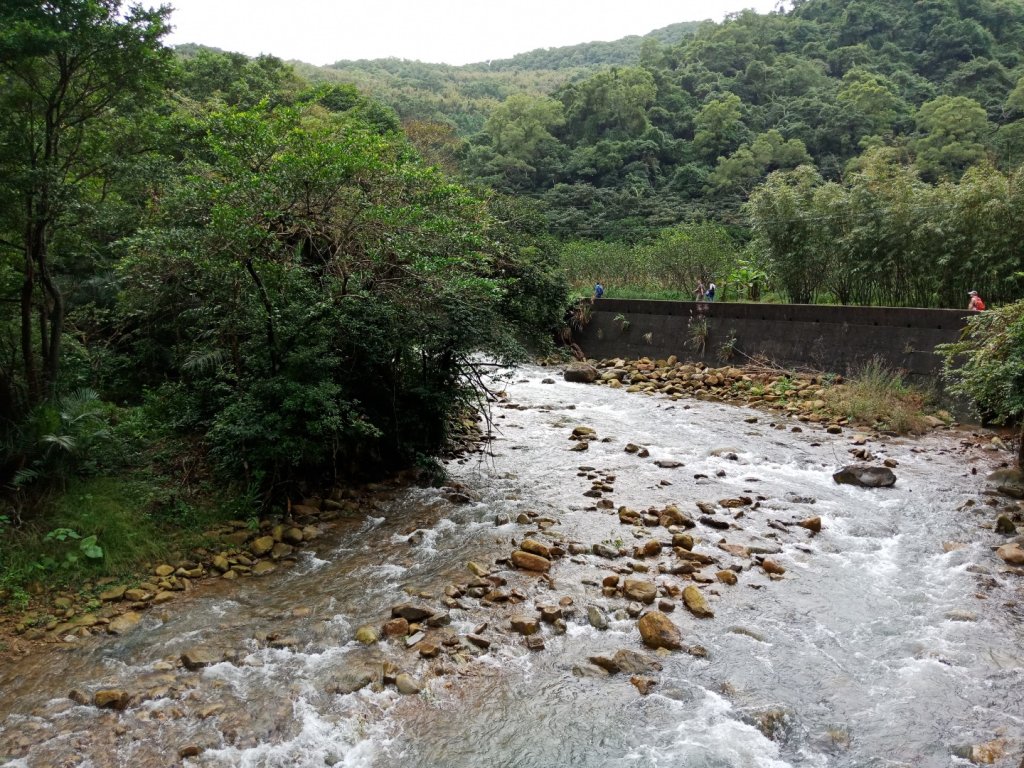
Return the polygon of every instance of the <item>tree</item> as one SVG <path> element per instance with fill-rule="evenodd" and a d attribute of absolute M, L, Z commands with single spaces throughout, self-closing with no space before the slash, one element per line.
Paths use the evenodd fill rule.
<path fill-rule="evenodd" d="M 950 384 L 951 393 L 966 396 L 973 402 L 979 414 L 995 423 L 1018 423 L 1020 427 L 1017 461 L 1019 467 L 1024 468 L 1024 300 L 1009 305 L 981 312 L 970 318 L 958 342 L 939 346 L 938 351 L 943 358 L 943 375 Z"/>
<path fill-rule="evenodd" d="M 52 246 L 56 237 L 71 226 L 70 214 L 85 195 L 103 194 L 103 181 L 131 142 L 119 140 L 127 113 L 137 109 L 162 79 L 168 54 L 159 41 L 168 30 L 169 6 L 150 11 L 137 6 L 122 12 L 120 0 L 57 0 L 43 4 L 33 0 L 7 0 L 0 13 L 0 175 L 6 179 L 6 192 L 15 205 L 5 206 L 0 227 L 6 246 L 21 253 L 20 320 L 20 364 L 29 406 L 55 397 L 59 378 L 66 303 Z"/>
<path fill-rule="evenodd" d="M 986 150 L 983 140 L 991 131 L 985 110 L 981 105 L 971 99 L 960 96 L 953 97 L 944 95 L 922 105 L 915 118 L 920 135 L 912 144 L 917 156 L 916 163 L 923 176 L 930 179 L 958 178 L 967 167 L 984 159 Z"/>

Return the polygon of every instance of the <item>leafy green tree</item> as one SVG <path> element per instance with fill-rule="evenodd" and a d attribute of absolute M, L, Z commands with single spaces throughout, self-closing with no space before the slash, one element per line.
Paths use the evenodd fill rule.
<path fill-rule="evenodd" d="M 743 123 L 743 106 L 739 97 L 731 93 L 714 98 L 706 102 L 694 119 L 695 131 L 693 140 L 695 148 L 706 160 L 713 161 L 737 148 L 749 133 Z"/>
<path fill-rule="evenodd" d="M 949 383 L 951 392 L 968 398 L 983 417 L 996 423 L 1016 423 L 1021 426 L 1018 445 L 1017 465 L 1024 470 L 1024 300 L 1001 307 L 989 309 L 970 318 L 959 341 L 939 347 L 938 352 L 943 356 L 943 375 Z"/>
<path fill-rule="evenodd" d="M 973 100 L 960 96 L 953 97 L 943 95 L 922 105 L 915 118 L 920 136 L 911 143 L 916 155 L 916 165 L 924 177 L 929 179 L 958 178 L 967 167 L 984 159 L 987 151 L 983 140 L 992 132 L 984 108 Z"/>
<path fill-rule="evenodd" d="M 823 282 L 825 260 L 819 247 L 821 231 L 813 217 L 812 203 L 816 189 L 823 181 L 811 166 L 802 166 L 792 171 L 778 171 L 770 175 L 763 185 L 755 190 L 745 208 L 750 218 L 757 248 L 764 254 L 766 266 L 772 281 L 783 289 L 792 303 L 811 303 Z"/>
<path fill-rule="evenodd" d="M 83 222 L 75 218 L 84 200 L 104 193 L 103 183 L 127 151 L 138 148 L 126 116 L 138 111 L 163 80 L 167 55 L 159 40 L 167 31 L 168 7 L 150 11 L 135 6 L 123 12 L 119 0 L 61 0 L 42 4 L 28 0 L 9 0 L 0 9 L 0 174 L 5 180 L 3 193 L 11 203 L 0 213 L 6 246 L 21 254 L 20 314 L 19 319 L 20 374 L 28 394 L 27 406 L 55 397 L 59 380 L 67 301 L 60 275 L 60 259 L 71 256 L 54 250 L 55 240 Z M 9 371 L 5 376 L 9 386 L 14 378 Z"/>

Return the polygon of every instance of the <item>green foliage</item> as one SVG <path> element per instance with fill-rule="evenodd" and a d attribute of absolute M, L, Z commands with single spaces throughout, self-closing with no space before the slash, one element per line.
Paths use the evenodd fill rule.
<path fill-rule="evenodd" d="M 952 393 L 967 397 L 983 418 L 996 423 L 1024 423 L 1024 300 L 1009 305 L 977 313 L 970 318 L 959 341 L 941 346 L 937 350 L 943 359 L 943 374 Z"/>

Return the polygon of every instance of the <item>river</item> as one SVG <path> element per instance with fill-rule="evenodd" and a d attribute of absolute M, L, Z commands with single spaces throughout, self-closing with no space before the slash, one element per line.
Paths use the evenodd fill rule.
<path fill-rule="evenodd" d="M 851 431 L 838 435 L 769 413 L 695 400 L 670 400 L 547 379 L 551 370 L 526 366 L 504 384 L 508 399 L 493 408 L 495 431 L 490 453 L 447 465 L 471 501 L 458 504 L 442 489 L 382 489 L 366 502 L 363 516 L 340 525 L 284 573 L 210 586 L 148 613 L 135 629 L 119 637 L 82 640 L 29 656 L 0 673 L 0 766 L 317 766 L 741 768 L 935 768 L 963 764 L 973 745 L 982 745 L 997 766 L 1017 768 L 1024 753 L 1024 648 L 1022 578 L 1006 572 L 991 550 L 1003 538 L 980 527 L 996 518 L 982 483 L 994 457 L 945 430 L 919 439 L 873 437 L 866 445 L 877 461 L 895 459 L 896 487 L 867 490 L 833 483 L 832 472 L 850 462 Z M 697 619 L 675 598 L 665 604 L 691 651 L 655 652 L 644 647 L 624 597 L 603 593 L 602 579 L 619 571 L 667 586 L 691 584 L 687 576 L 657 572 L 678 562 L 669 548 L 644 560 L 571 553 L 555 561 L 547 578 L 500 563 L 526 535 L 548 543 L 632 547 L 650 538 L 671 539 L 665 529 L 621 525 L 616 508 L 661 509 L 671 504 L 697 519 L 696 502 L 745 497 L 757 503 L 716 511 L 729 530 L 696 525 L 694 550 L 717 558 L 720 567 L 737 566 L 738 584 L 701 584 L 715 618 Z M 355 628 L 388 620 L 391 606 L 410 599 L 439 606 L 447 586 L 472 582 L 469 560 L 489 566 L 500 597 L 494 605 L 463 595 L 449 624 L 428 633 L 451 642 L 436 659 L 421 659 L 398 639 L 367 647 L 353 640 Z M 568 602 L 563 628 L 542 624 L 543 649 L 531 650 L 508 626 L 508 616 Z M 654 684 L 644 696 L 625 673 L 608 675 L 587 659 L 632 650 L 662 667 L 645 674 Z M 67 693 L 104 687 L 146 691 L 122 713 L 73 703 Z M 403 696 L 391 686 L 352 684 L 391 663 L 422 681 L 423 693 Z M 176 662 L 182 652 L 199 646 L 228 652 L 230 660 L 190 672 Z M 786 572 L 773 579 L 752 558 L 719 549 L 722 540 L 768 553 Z M 571 451 L 570 433 L 582 424 L 598 432 L 586 451 Z M 781 524 L 820 516 L 821 533 Z M 459 639 L 475 631 L 492 642 L 486 651 Z M 596 481 L 612 508 L 584 495 Z M 591 606 L 608 618 L 602 630 L 587 620 Z M 628 442 L 647 448 L 648 456 L 623 451 Z"/>

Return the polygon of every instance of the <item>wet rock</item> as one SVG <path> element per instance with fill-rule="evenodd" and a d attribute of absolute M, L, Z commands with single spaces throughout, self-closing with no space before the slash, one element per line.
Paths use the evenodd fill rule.
<path fill-rule="evenodd" d="M 833 474 L 833 479 L 836 483 L 875 488 L 880 487 L 892 487 L 896 481 L 896 476 L 888 467 L 855 466 L 850 465 Z"/>
<path fill-rule="evenodd" d="M 510 617 L 510 625 L 513 630 L 523 635 L 531 635 L 535 633 L 539 630 L 539 619 L 521 614 Z"/>
<path fill-rule="evenodd" d="M 707 515 L 703 515 L 699 518 L 699 522 L 704 525 L 719 530 L 725 530 L 729 528 L 730 524 L 727 520 Z"/>
<path fill-rule="evenodd" d="M 596 629 L 601 630 L 606 630 L 608 627 L 608 622 L 602 610 L 598 606 L 590 605 L 587 610 L 587 615 L 589 624 Z"/>
<path fill-rule="evenodd" d="M 647 604 L 653 603 L 657 595 L 657 588 L 655 584 L 647 581 L 636 579 L 626 579 L 622 589 L 623 595 L 630 600 L 635 600 Z"/>
<path fill-rule="evenodd" d="M 271 561 L 260 561 L 254 565 L 251 572 L 253 576 L 264 576 L 276 571 L 276 567 Z"/>
<path fill-rule="evenodd" d="M 614 654 L 613 661 L 618 670 L 626 674 L 652 674 L 662 670 L 662 664 L 655 660 L 651 659 L 640 653 L 629 649 L 620 649 Z"/>
<path fill-rule="evenodd" d="M 486 650 L 491 646 L 491 641 L 476 633 L 470 633 L 466 635 L 466 639 L 473 645 L 479 648 Z"/>
<path fill-rule="evenodd" d="M 821 531 L 821 517 L 814 517 L 802 520 L 797 523 L 798 526 L 811 531 L 816 534 Z"/>
<path fill-rule="evenodd" d="M 636 687 L 639 693 L 644 696 L 649 695 L 657 684 L 657 681 L 648 677 L 639 675 L 635 675 L 630 677 L 630 682 Z"/>
<path fill-rule="evenodd" d="M 204 750 L 200 745 L 192 743 L 181 746 L 178 750 L 178 754 L 179 758 L 183 759 L 200 756 Z"/>
<path fill-rule="evenodd" d="M 544 623 L 553 624 L 564 616 L 560 606 L 545 605 L 543 606 L 538 606 L 538 610 L 540 613 L 540 618 Z"/>
<path fill-rule="evenodd" d="M 517 567 L 526 570 L 541 572 L 545 572 L 549 570 L 551 565 L 550 560 L 542 556 L 521 550 L 517 550 L 512 553 L 511 558 L 513 564 Z"/>
<path fill-rule="evenodd" d="M 130 611 L 113 618 L 107 626 L 107 630 L 109 634 L 119 635 L 124 633 L 135 627 L 141 621 L 142 615 L 134 611 Z"/>
<path fill-rule="evenodd" d="M 363 625 L 356 630 L 355 639 L 359 642 L 365 645 L 372 645 L 378 642 L 380 638 L 380 635 L 376 628 L 369 625 Z"/>
<path fill-rule="evenodd" d="M 640 446 L 633 443 L 627 443 L 624 449 L 625 453 L 635 454 L 640 450 Z"/>
<path fill-rule="evenodd" d="M 593 544 L 592 550 L 594 554 L 609 559 L 615 559 L 619 557 L 619 553 L 618 549 L 602 543 Z"/>
<path fill-rule="evenodd" d="M 717 571 L 716 578 L 723 583 L 732 586 L 737 584 L 738 580 L 737 574 L 733 571 L 728 569 Z"/>
<path fill-rule="evenodd" d="M 588 658 L 591 663 L 606 671 L 610 674 L 617 674 L 619 671 L 619 667 L 613 658 L 601 655 L 596 655 Z"/>
<path fill-rule="evenodd" d="M 573 363 L 568 366 L 563 374 L 564 380 L 568 382 L 581 383 L 593 383 L 598 377 L 598 372 L 593 366 L 583 363 Z"/>
<path fill-rule="evenodd" d="M 685 588 L 682 595 L 683 601 L 687 608 L 691 613 L 699 618 L 714 618 L 714 613 L 708 604 L 706 598 L 696 586 L 690 585 Z"/>
<path fill-rule="evenodd" d="M 277 560 L 287 557 L 293 554 L 295 548 L 290 545 L 283 542 L 276 542 L 271 550 L 271 555 L 272 559 Z"/>
<path fill-rule="evenodd" d="M 808 505 L 815 504 L 817 500 L 813 497 L 800 495 L 790 492 L 785 494 L 785 500 L 791 503 L 798 504 L 806 504 Z"/>
<path fill-rule="evenodd" d="M 424 604 L 408 603 L 403 603 L 392 606 L 391 612 L 392 618 L 403 618 L 410 622 L 419 622 L 433 615 L 437 610 L 432 607 Z"/>
<path fill-rule="evenodd" d="M 688 551 L 692 550 L 695 542 L 692 535 L 688 534 L 674 534 L 672 538 L 672 543 L 673 547 L 679 547 Z"/>
<path fill-rule="evenodd" d="M 547 559 L 551 559 L 551 549 L 547 545 L 532 539 L 524 539 L 520 545 L 520 549 L 524 551 Z"/>
<path fill-rule="evenodd" d="M 653 463 L 658 467 L 666 469 L 672 469 L 681 467 L 685 466 L 684 463 L 676 460 L 670 460 L 664 459 L 662 460 L 657 460 Z"/>
<path fill-rule="evenodd" d="M 1010 543 L 999 547 L 996 551 L 997 556 L 1009 565 L 1018 566 L 1024 566 L 1024 550 L 1019 543 Z"/>
<path fill-rule="evenodd" d="M 422 658 L 430 659 L 438 656 L 440 652 L 440 646 L 429 642 L 420 642 L 416 648 L 417 651 Z"/>
<path fill-rule="evenodd" d="M 762 569 L 767 573 L 775 575 L 781 575 L 787 571 L 782 565 L 771 559 L 764 559 L 761 564 Z"/>
<path fill-rule="evenodd" d="M 399 692 L 404 695 L 410 695 L 419 694 L 423 689 L 422 683 L 408 673 L 402 673 L 396 676 L 395 684 Z"/>
<path fill-rule="evenodd" d="M 294 546 L 300 545 L 305 539 L 302 529 L 295 527 L 286 527 L 282 533 L 282 541 L 286 544 Z"/>
<path fill-rule="evenodd" d="M 272 536 L 264 536 L 256 539 L 249 546 L 250 550 L 255 556 L 260 557 L 267 555 L 272 551 L 276 542 Z"/>
<path fill-rule="evenodd" d="M 576 452 L 581 452 L 589 450 L 589 441 L 585 440 L 580 441 L 568 450 Z"/>
<path fill-rule="evenodd" d="M 418 631 L 405 638 L 405 644 L 406 648 L 411 648 L 423 641 L 426 637 L 425 633 L 421 631 Z"/>
<path fill-rule="evenodd" d="M 1004 535 L 1014 535 L 1017 533 L 1017 529 L 1015 525 L 1008 515 L 1002 514 L 997 517 L 995 528 L 996 533 Z"/>
<path fill-rule="evenodd" d="M 97 708 L 106 709 L 123 710 L 127 707 L 131 700 L 130 694 L 126 691 L 122 689 L 101 689 L 96 692 L 94 696 L 93 703 Z"/>
<path fill-rule="evenodd" d="M 682 647 L 682 636 L 680 631 L 666 614 L 656 610 L 649 612 L 640 618 L 637 625 L 644 644 L 655 649 L 663 648 L 676 651 Z"/>
<path fill-rule="evenodd" d="M 198 647 L 182 653 L 180 659 L 182 664 L 186 669 L 194 671 L 209 666 L 219 663 L 223 660 L 223 654 L 210 648 Z"/>
<path fill-rule="evenodd" d="M 385 638 L 403 637 L 408 635 L 410 629 L 408 620 L 402 617 L 398 617 L 385 622 L 382 629 L 382 633 Z"/>

